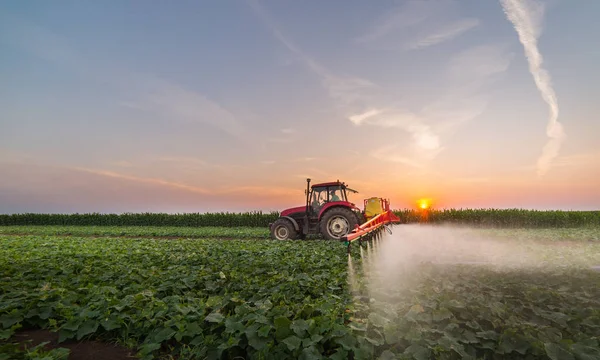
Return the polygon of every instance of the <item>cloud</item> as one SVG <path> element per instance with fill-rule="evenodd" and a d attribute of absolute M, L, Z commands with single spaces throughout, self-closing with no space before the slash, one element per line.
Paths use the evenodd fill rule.
<path fill-rule="evenodd" d="M 221 130 L 236 138 L 241 142 L 248 144 L 253 144 L 252 136 L 248 136 L 249 131 L 237 118 L 233 113 L 217 102 L 198 92 L 185 88 L 178 84 L 157 77 L 151 74 L 141 74 L 129 69 L 121 69 L 114 66 L 110 68 L 94 59 L 86 58 L 69 44 L 67 39 L 35 24 L 19 18 L 13 15 L 0 14 L 0 41 L 66 68 L 77 74 L 89 78 L 98 83 L 107 84 L 128 98 L 120 101 L 121 105 L 132 109 L 161 114 L 167 118 L 182 121 L 204 123 Z"/>
<path fill-rule="evenodd" d="M 428 151 L 432 154 L 438 154 L 443 148 L 440 136 L 450 133 L 463 124 L 482 114 L 487 106 L 488 98 L 483 92 L 484 87 L 496 80 L 507 70 L 513 55 L 506 51 L 505 45 L 484 45 L 471 47 L 452 56 L 447 64 L 446 79 L 451 85 L 451 91 L 419 108 L 412 110 L 399 106 L 372 108 L 349 117 L 350 121 L 358 126 L 375 126 L 385 128 L 397 128 L 407 132 L 412 136 L 415 152 Z"/>
<path fill-rule="evenodd" d="M 469 18 L 453 22 L 448 24 L 427 34 L 417 38 L 406 46 L 410 49 L 421 49 L 448 41 L 479 25 L 479 20 Z"/>
<path fill-rule="evenodd" d="M 502 44 L 485 44 L 471 47 L 456 54 L 450 59 L 448 67 L 448 75 L 450 80 L 462 83 L 464 87 L 478 88 L 495 79 L 497 75 L 505 72 L 508 68 L 515 55 L 508 51 L 506 46 Z"/>
<path fill-rule="evenodd" d="M 549 117 L 546 134 L 550 138 L 544 147 L 537 163 L 537 171 L 539 176 L 543 176 L 549 169 L 552 161 L 558 154 L 563 141 L 564 141 L 565 135 L 562 125 L 558 121 L 559 109 L 555 92 L 553 88 L 549 73 L 542 66 L 543 58 L 539 51 L 537 44 L 537 39 L 541 33 L 541 26 L 544 10 L 544 5 L 533 0 L 500 0 L 505 14 L 507 18 L 513 25 L 523 46 L 526 57 L 528 61 L 530 71 L 534 79 L 536 85 L 543 99 L 549 105 Z"/>
<path fill-rule="evenodd" d="M 425 163 L 421 161 L 416 160 L 412 158 L 397 154 L 400 152 L 397 145 L 388 145 L 390 146 L 385 146 L 372 150 L 370 153 L 371 156 L 376 159 L 388 162 L 396 163 L 400 163 L 414 168 L 421 169 L 425 168 Z"/>
<path fill-rule="evenodd" d="M 424 119 L 412 113 L 396 109 L 371 109 L 364 113 L 351 116 L 350 119 L 355 125 L 372 125 L 387 128 L 396 128 L 401 129 L 410 133 L 416 146 L 421 150 L 436 150 L 440 149 L 440 143 L 439 138 L 432 130 L 430 126 L 424 124 Z"/>
<path fill-rule="evenodd" d="M 335 102 L 339 110 L 347 116 L 356 111 L 365 107 L 365 100 L 368 96 L 370 92 L 378 87 L 371 81 L 359 77 L 347 75 L 343 76 L 334 73 L 308 55 L 292 42 L 292 40 L 282 32 L 275 22 L 258 2 L 257 0 L 247 0 L 248 3 L 276 39 L 303 62 L 305 66 L 319 78 L 323 86 L 327 91 L 329 95 Z"/>
<path fill-rule="evenodd" d="M 303 51 L 287 37 L 259 4 L 254 0 L 248 0 L 249 4 L 277 40 L 298 57 L 313 73 L 319 77 L 341 114 L 356 126 L 372 126 L 390 129 L 398 129 L 410 134 L 414 155 L 422 160 L 420 154 L 426 154 L 425 159 L 433 159 L 443 148 L 440 135 L 449 131 L 481 114 L 487 104 L 487 99 L 481 93 L 481 88 L 507 69 L 511 59 L 506 53 L 506 48 L 496 45 L 477 46 L 458 53 L 452 57 L 448 65 L 447 79 L 451 84 L 451 91 L 419 109 L 391 103 L 385 99 L 396 99 L 379 86 L 368 80 L 350 75 L 340 76 L 332 72 Z M 440 2 L 411 1 L 387 15 L 358 41 L 372 41 L 408 27 L 418 26 L 420 29 L 411 46 L 422 47 L 437 44 L 451 39 L 478 25 L 479 20 L 456 17 L 457 2 L 444 0 Z M 391 161 L 405 163 L 394 157 L 390 157 Z M 381 159 L 383 155 L 373 154 Z M 403 157 L 410 156 L 405 153 Z"/>
<path fill-rule="evenodd" d="M 406 50 L 422 49 L 449 41 L 478 26 L 480 21 L 474 18 L 464 18 L 457 15 L 458 2 L 450 0 L 432 1 L 425 1 L 416 0 L 405 2 L 400 6 L 390 10 L 376 20 L 366 33 L 356 38 L 357 43 L 369 44 L 389 38 L 383 47 L 395 48 L 399 46 Z"/>
<path fill-rule="evenodd" d="M 161 114 L 168 118 L 191 123 L 204 123 L 227 133 L 243 143 L 250 144 L 254 141 L 248 134 L 249 130 L 238 120 L 235 115 L 218 103 L 197 92 L 184 88 L 177 84 L 146 74 L 130 74 L 137 84 L 143 85 L 133 95 L 138 101 L 129 101 L 129 106 L 151 113 Z"/>
<path fill-rule="evenodd" d="M 79 167 L 70 167 L 66 169 L 79 171 L 102 176 L 107 177 L 131 181 L 139 183 L 143 183 L 162 186 L 183 190 L 190 192 L 206 195 L 212 193 L 205 189 L 198 187 L 175 182 L 167 181 L 162 179 L 152 178 L 147 178 L 123 174 L 115 172 L 102 170 Z"/>

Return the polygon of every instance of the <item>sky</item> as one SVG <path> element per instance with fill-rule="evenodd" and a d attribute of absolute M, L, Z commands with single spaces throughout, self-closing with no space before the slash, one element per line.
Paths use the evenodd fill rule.
<path fill-rule="evenodd" d="M 598 44 L 600 1 L 532 0 L 301 1 L 255 0 L 151 2 L 134 0 L 35 2 L 11 0 L 0 2 L 0 213 L 155 212 L 276 211 L 303 204 L 307 177 L 314 183 L 341 180 L 360 192 L 349 197 L 362 208 L 363 199 L 374 196 L 389 198 L 393 209 L 414 208 L 420 198 L 431 198 L 435 208 L 500 208 L 600 210 L 600 80 Z"/>

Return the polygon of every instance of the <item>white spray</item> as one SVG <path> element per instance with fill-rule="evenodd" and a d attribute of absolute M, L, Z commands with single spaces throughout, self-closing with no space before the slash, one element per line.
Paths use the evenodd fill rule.
<path fill-rule="evenodd" d="M 508 19 L 513 25 L 524 48 L 525 54 L 529 64 L 529 69 L 540 92 L 545 102 L 549 105 L 550 111 L 550 115 L 546 132 L 549 140 L 544 147 L 537 163 L 538 175 L 542 176 L 548 171 L 551 162 L 558 154 L 562 142 L 565 136 L 562 126 L 557 120 L 559 112 L 556 96 L 551 83 L 551 79 L 548 73 L 542 66 L 543 59 L 538 49 L 537 40 L 540 34 L 541 22 L 544 10 L 543 5 L 533 0 L 499 0 Z"/>

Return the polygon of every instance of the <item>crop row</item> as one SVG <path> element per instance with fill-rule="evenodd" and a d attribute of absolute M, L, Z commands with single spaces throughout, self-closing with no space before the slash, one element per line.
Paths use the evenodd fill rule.
<path fill-rule="evenodd" d="M 250 212 L 246 213 L 191 213 L 177 214 L 155 213 L 134 213 L 112 214 L 91 213 L 81 214 L 38 214 L 34 213 L 14 214 L 0 214 L 0 226 L 19 225 L 58 225 L 81 226 L 161 226 L 176 227 L 180 226 L 197 227 L 266 227 L 280 215 L 276 212 L 265 213 L 261 212 Z M 527 227 L 531 228 L 558 227 L 600 226 L 600 211 L 545 211 L 514 209 L 448 209 L 438 210 L 434 209 L 425 211 L 404 209 L 394 211 L 400 218 L 402 223 L 421 223 L 466 225 L 480 227 Z"/>
<path fill-rule="evenodd" d="M 0 226 L 0 234 L 7 235 L 71 236 L 80 237 L 111 237 L 178 238 L 237 239 L 268 239 L 270 236 L 268 228 L 254 227 L 187 227 L 179 226 L 175 227 L 169 226 L 85 226 L 33 225 L 29 226 L 17 225 L 13 226 Z M 558 228 L 483 228 L 477 229 L 477 235 L 485 238 L 508 239 L 517 239 L 522 243 L 532 241 L 540 241 L 546 243 L 550 243 L 554 241 L 600 242 L 600 227 Z M 403 225 L 399 225 L 391 228 L 394 233 Z"/>
<path fill-rule="evenodd" d="M 253 227 L 219 227 L 207 226 L 203 227 L 163 226 L 96 226 L 92 225 L 88 226 L 50 225 L 15 225 L 13 226 L 4 226 L 0 227 L 0 234 L 11 235 L 35 235 L 58 236 L 93 236 L 97 237 L 101 236 L 134 237 L 159 237 L 198 238 L 243 239 L 264 239 L 269 238 L 269 232 L 267 228 Z"/>

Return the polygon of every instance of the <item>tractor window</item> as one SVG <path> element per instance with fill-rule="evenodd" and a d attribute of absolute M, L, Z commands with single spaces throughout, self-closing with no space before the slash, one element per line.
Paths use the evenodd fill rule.
<path fill-rule="evenodd" d="M 329 190 L 329 201 L 347 201 L 345 194 L 345 192 L 339 187 L 330 187 Z"/>
<path fill-rule="evenodd" d="M 329 197 L 329 201 L 341 201 L 340 193 L 339 189 L 333 188 L 330 189 Z"/>
<path fill-rule="evenodd" d="M 311 206 L 315 212 L 318 212 L 323 205 L 328 200 L 327 198 L 328 192 L 327 194 L 327 189 L 323 188 L 315 188 L 312 193 Z"/>

